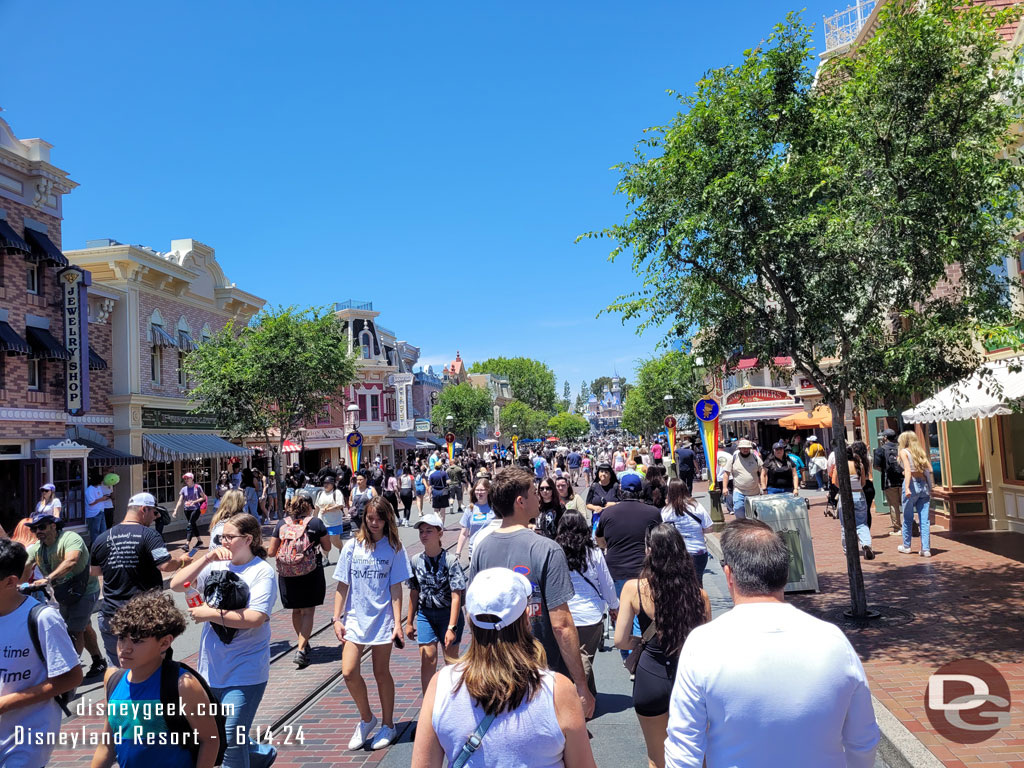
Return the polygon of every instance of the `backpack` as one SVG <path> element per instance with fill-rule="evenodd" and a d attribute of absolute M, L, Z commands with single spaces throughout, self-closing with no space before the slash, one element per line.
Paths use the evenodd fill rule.
<path fill-rule="evenodd" d="M 309 521 L 313 518 L 304 518 L 301 523 L 296 523 L 291 517 L 287 517 L 280 527 L 281 546 L 276 557 L 278 574 L 283 577 L 291 577 L 307 575 L 313 571 L 317 565 L 315 548 L 310 541 L 307 528 Z"/>
<path fill-rule="evenodd" d="M 899 460 L 899 450 L 897 445 L 892 443 L 887 442 L 883 448 L 885 456 L 885 469 L 889 487 L 900 485 L 904 478 L 904 472 Z"/>
<path fill-rule="evenodd" d="M 200 683 L 212 706 L 208 710 L 214 713 L 219 739 L 219 748 L 214 765 L 222 765 L 227 745 L 226 717 L 219 698 L 213 693 L 207 682 L 196 670 L 185 664 L 172 659 L 169 652 L 162 663 L 160 673 L 160 700 L 163 705 L 163 715 L 169 734 L 179 735 L 172 743 L 181 745 L 190 751 L 194 762 L 198 755 L 200 744 L 196 743 L 196 738 L 186 716 L 179 711 L 179 691 L 178 684 L 181 668 L 189 673 Z M 128 670 L 118 669 L 106 681 L 106 693 L 108 704 L 114 689 Z"/>
<path fill-rule="evenodd" d="M 46 664 L 46 656 L 43 652 L 39 636 L 38 621 L 40 615 L 45 608 L 50 607 L 31 599 L 36 603 L 30 609 L 28 616 L 28 632 L 33 646 L 37 654 L 42 661 Z M 55 700 L 65 714 L 71 716 L 71 712 L 68 705 L 75 692 L 75 688 L 54 697 Z"/>

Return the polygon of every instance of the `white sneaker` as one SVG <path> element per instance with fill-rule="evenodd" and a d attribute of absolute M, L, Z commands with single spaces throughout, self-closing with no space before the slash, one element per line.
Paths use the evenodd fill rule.
<path fill-rule="evenodd" d="M 361 721 L 357 727 L 348 745 L 349 750 L 356 750 L 361 748 L 369 739 L 371 733 L 378 723 L 377 719 L 374 715 L 370 721 L 364 722 Z"/>
<path fill-rule="evenodd" d="M 371 743 L 371 749 L 375 750 L 384 748 L 390 746 L 397 736 L 397 732 L 396 728 L 382 725 Z"/>

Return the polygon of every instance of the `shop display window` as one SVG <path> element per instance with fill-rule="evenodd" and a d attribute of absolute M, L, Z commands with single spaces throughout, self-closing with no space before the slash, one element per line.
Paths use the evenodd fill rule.
<path fill-rule="evenodd" d="M 1013 414 L 999 417 L 1002 437 L 1003 468 L 1005 481 L 1017 483 L 1024 483 L 1024 414 Z"/>
<path fill-rule="evenodd" d="M 979 457 L 976 426 L 974 420 L 968 421 L 954 421 L 946 423 L 946 432 L 948 451 L 948 460 L 949 474 L 952 486 L 976 486 L 981 484 L 981 473 Z"/>
<path fill-rule="evenodd" d="M 195 481 L 203 490 L 206 494 L 215 493 L 216 489 L 212 487 L 215 480 L 212 467 L 213 461 L 209 458 L 200 458 L 196 459 L 189 459 L 181 461 L 181 476 L 190 471 L 195 477 Z M 177 479 L 179 487 L 184 486 L 184 482 L 179 475 Z"/>
<path fill-rule="evenodd" d="M 941 437 L 938 423 L 926 423 L 921 426 L 923 426 L 925 434 L 925 443 L 924 447 L 929 456 L 933 472 L 933 480 L 935 486 L 943 486 L 942 473 L 942 452 Z"/>
<path fill-rule="evenodd" d="M 56 496 L 60 499 L 62 507 L 62 519 L 72 524 L 84 522 L 84 491 L 83 462 L 80 458 L 74 459 L 53 459 L 53 483 L 56 489 Z"/>
<path fill-rule="evenodd" d="M 176 499 L 177 485 L 174 473 L 174 462 L 145 462 L 143 466 L 143 490 L 152 494 L 159 505 L 174 503 Z"/>

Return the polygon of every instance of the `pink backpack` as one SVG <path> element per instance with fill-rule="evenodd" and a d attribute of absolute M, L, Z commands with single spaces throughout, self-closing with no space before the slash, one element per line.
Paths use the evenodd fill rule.
<path fill-rule="evenodd" d="M 306 517 L 300 522 L 295 522 L 291 517 L 287 517 L 281 527 L 280 532 L 281 545 L 276 556 L 278 574 L 284 577 L 293 577 L 306 575 L 310 573 L 317 567 L 315 547 L 310 541 L 307 529 L 311 517 Z"/>

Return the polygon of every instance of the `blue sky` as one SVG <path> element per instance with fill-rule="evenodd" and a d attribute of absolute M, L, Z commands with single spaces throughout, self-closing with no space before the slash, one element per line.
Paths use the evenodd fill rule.
<path fill-rule="evenodd" d="M 689 90 L 706 69 L 736 62 L 797 4 L 767 0 L 737 0 L 731 3 L 655 2 L 458 3 L 195 1 L 169 3 L 0 0 L 0 28 L 5 30 L 0 69 L 0 108 L 19 138 L 41 137 L 55 145 L 52 159 L 82 185 L 65 199 L 64 248 L 83 247 L 87 239 L 105 237 L 167 250 L 171 239 L 193 237 L 212 246 L 230 280 L 275 304 L 318 305 L 349 298 L 373 301 L 382 323 L 422 349 L 424 362 L 439 367 L 459 350 L 467 361 L 499 355 L 542 358 L 577 391 L 581 380 L 617 372 L 631 379 L 636 360 L 651 355 L 659 338 L 654 332 L 638 337 L 615 316 L 594 317 L 611 300 L 635 286 L 628 259 L 607 263 L 608 242 L 573 244 L 577 233 L 619 222 L 625 211 L 610 166 L 629 157 L 644 127 L 669 121 L 676 104 L 664 89 Z M 821 46 L 821 17 L 837 6 L 812 0 L 805 11 Z"/>

